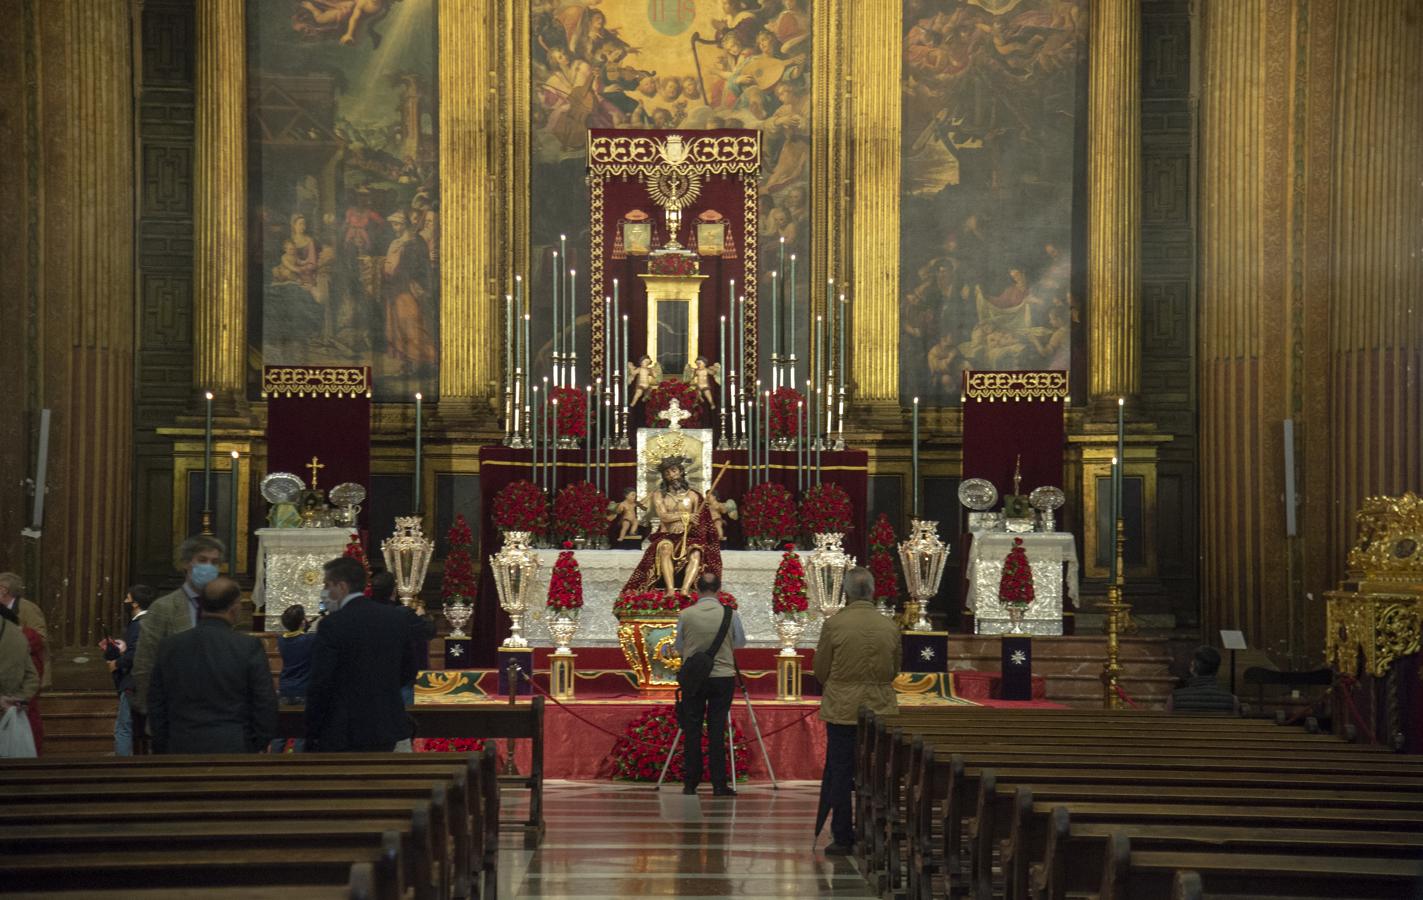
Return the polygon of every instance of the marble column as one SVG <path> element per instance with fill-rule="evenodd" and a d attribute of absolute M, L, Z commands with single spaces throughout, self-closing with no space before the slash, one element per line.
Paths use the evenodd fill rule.
<path fill-rule="evenodd" d="M 117 628 L 129 556 L 133 482 L 131 446 L 135 310 L 133 268 L 134 191 L 132 30 L 129 0 L 54 0 L 32 6 L 24 18 L 27 78 L 15 91 L 27 95 L 32 136 L 22 163 L 30 189 L 27 209 L 15 210 L 29 243 L 27 326 L 15 327 L 12 339 L 25 342 L 28 372 L 25 411 L 33 429 L 42 408 L 52 410 L 46 514 L 35 565 L 25 570 L 29 596 L 44 608 L 49 621 L 49 641 L 54 648 L 86 645 Z M 26 435 L 17 419 L 13 438 L 23 442 Z"/>
<path fill-rule="evenodd" d="M 1087 276 L 1091 400 L 1115 404 L 1116 397 L 1137 395 L 1141 383 L 1140 334 L 1141 160 L 1141 0 L 1093 0 L 1090 7 L 1087 182 L 1088 201 Z"/>
<path fill-rule="evenodd" d="M 245 401 L 247 341 L 247 240 L 245 206 L 247 196 L 245 3 L 241 0 L 205 0 L 197 5 L 195 81 L 194 210 L 195 243 L 193 283 L 194 371 L 195 399 L 205 390 L 214 391 L 220 408 L 231 411 Z"/>
<path fill-rule="evenodd" d="M 846 38 L 850 41 L 848 64 L 851 93 L 848 126 L 853 144 L 848 179 L 853 186 L 850 219 L 854 228 L 849 237 L 853 326 L 849 336 L 849 368 L 856 404 L 895 407 L 899 404 L 899 309 L 901 130 L 902 9 L 899 3 L 867 2 L 849 4 Z"/>
<path fill-rule="evenodd" d="M 1345 552 L 1355 538 L 1354 515 L 1367 495 L 1394 495 L 1423 486 L 1423 266 L 1423 72 L 1423 20 L 1417 0 L 1339 0 L 1333 195 L 1333 288 L 1329 350 L 1332 480 L 1337 489 L 1328 520 L 1334 575 L 1340 576 Z"/>

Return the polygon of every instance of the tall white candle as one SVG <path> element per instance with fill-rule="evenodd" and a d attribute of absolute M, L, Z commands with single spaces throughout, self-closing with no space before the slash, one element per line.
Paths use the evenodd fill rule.
<path fill-rule="evenodd" d="M 568 306 L 567 311 L 569 327 L 569 361 L 568 384 L 573 387 L 577 387 L 577 334 L 576 311 L 576 270 L 570 270 L 570 284 Z"/>
<path fill-rule="evenodd" d="M 794 361 L 797 355 L 796 338 L 796 322 L 798 315 L 798 299 L 796 293 L 796 256 L 793 252 L 790 257 L 790 266 L 788 284 L 787 310 L 788 314 L 788 355 L 792 361 L 790 365 L 788 384 L 793 387 L 798 384 L 797 365 Z"/>
<path fill-rule="evenodd" d="M 550 493 L 556 496 L 558 488 L 559 434 L 559 398 L 554 396 L 551 403 L 552 410 L 550 431 L 552 436 L 550 445 L 551 455 L 551 484 Z"/>
<path fill-rule="evenodd" d="M 210 391 L 206 391 L 205 396 L 204 466 L 203 512 L 211 513 L 212 485 L 213 423 L 213 406 L 214 394 Z"/>
<path fill-rule="evenodd" d="M 423 495 L 422 488 L 422 461 L 423 421 L 422 408 L 423 398 L 422 393 L 416 392 L 414 396 L 415 402 L 415 437 L 414 460 L 414 504 L 416 515 L 421 514 Z"/>
<path fill-rule="evenodd" d="M 915 396 L 913 400 L 912 409 L 912 459 L 911 472 L 912 504 L 914 517 L 918 518 L 920 514 L 919 456 L 919 397 Z"/>
<path fill-rule="evenodd" d="M 804 412 L 804 401 L 797 399 L 796 404 L 795 442 L 795 464 L 797 475 L 797 493 L 804 493 L 804 476 L 803 455 L 805 430 L 803 426 Z"/>
<path fill-rule="evenodd" d="M 719 409 L 724 416 L 726 398 L 725 381 L 725 373 L 728 369 L 726 356 L 727 350 L 727 317 L 723 314 L 720 318 L 719 343 L 719 355 L 718 360 L 722 366 L 723 376 L 718 378 L 718 401 Z"/>
<path fill-rule="evenodd" d="M 529 423 L 530 421 L 531 448 L 531 480 L 537 485 L 541 485 L 541 475 L 540 466 L 541 460 L 540 423 L 541 417 L 539 411 L 540 388 L 537 384 L 531 387 Z"/>
<path fill-rule="evenodd" d="M 552 276 L 553 291 L 552 350 L 552 368 L 555 384 L 559 383 L 561 355 L 561 345 L 562 337 L 560 325 L 560 320 L 562 304 L 561 299 L 563 275 L 560 252 L 555 251 L 553 255 Z"/>
<path fill-rule="evenodd" d="M 586 386 L 585 391 L 585 472 L 585 481 L 591 482 L 593 478 L 594 441 L 592 432 L 589 428 L 594 412 L 594 408 L 592 400 L 593 392 L 592 386 Z"/>

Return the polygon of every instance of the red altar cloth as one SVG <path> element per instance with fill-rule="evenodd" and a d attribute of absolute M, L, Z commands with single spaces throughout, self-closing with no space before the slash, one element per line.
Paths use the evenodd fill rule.
<path fill-rule="evenodd" d="M 550 702 L 545 705 L 545 778 L 586 780 L 607 779 L 613 776 L 612 750 L 628 723 L 651 707 L 670 704 L 671 699 L 654 698 L 638 700 L 574 701 L 561 705 Z M 791 703 L 772 701 L 755 701 L 755 713 L 778 780 L 820 780 L 825 755 L 825 728 L 817 717 L 818 701 Z M 738 697 L 732 709 L 732 717 L 748 742 L 751 780 L 766 781 L 766 768 L 743 699 Z M 514 757 L 521 771 L 527 772 L 531 762 L 529 741 L 518 741 Z"/>
<path fill-rule="evenodd" d="M 500 490 L 513 481 L 531 478 L 530 451 L 487 445 L 480 450 L 480 487 L 481 505 L 480 538 L 482 559 L 487 560 L 501 546 L 501 539 L 492 519 L 493 499 Z M 854 526 L 844 541 L 846 551 L 862 561 L 867 560 L 866 539 L 868 500 L 868 457 L 865 451 L 822 452 L 822 482 L 839 484 L 849 496 L 853 507 Z M 509 618 L 499 607 L 490 568 L 484 565 L 479 600 L 474 614 L 470 666 L 476 668 L 494 667 L 497 645 L 509 632 Z M 713 470 L 725 463 L 729 464 L 718 490 L 720 497 L 740 499 L 747 489 L 746 451 L 713 451 Z M 635 482 L 636 450 L 615 450 L 611 452 L 611 485 L 613 498 Z M 585 450 L 559 451 L 558 488 L 585 479 Z M 771 480 L 796 492 L 795 452 L 771 452 Z M 728 520 L 728 550 L 741 547 L 738 523 Z"/>
<path fill-rule="evenodd" d="M 996 672 L 983 672 L 971 670 L 950 671 L 951 685 L 951 693 L 954 698 L 977 703 L 984 703 L 990 700 L 1001 700 L 1001 674 Z M 1041 701 L 1045 699 L 1046 688 L 1044 676 L 1033 675 L 1031 679 L 1031 701 Z"/>

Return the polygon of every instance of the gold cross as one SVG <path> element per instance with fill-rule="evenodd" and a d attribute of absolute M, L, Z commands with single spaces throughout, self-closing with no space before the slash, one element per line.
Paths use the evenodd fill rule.
<path fill-rule="evenodd" d="M 325 464 L 319 463 L 317 456 L 313 455 L 311 462 L 304 467 L 311 470 L 311 490 L 317 490 L 318 470 L 326 468 Z"/>

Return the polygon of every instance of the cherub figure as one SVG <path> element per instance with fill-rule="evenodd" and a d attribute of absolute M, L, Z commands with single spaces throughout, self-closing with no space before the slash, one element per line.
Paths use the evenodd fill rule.
<path fill-rule="evenodd" d="M 683 377 L 684 382 L 693 385 L 697 391 L 703 403 L 710 409 L 716 408 L 714 387 L 721 382 L 721 364 L 709 364 L 706 358 L 700 356 L 684 370 Z"/>
<path fill-rule="evenodd" d="M 634 407 L 645 398 L 647 393 L 662 379 L 661 367 L 649 356 L 643 355 L 638 362 L 629 362 L 628 379 L 628 387 L 631 399 L 628 407 Z"/>
<path fill-rule="evenodd" d="M 631 539 L 640 538 L 640 527 L 641 513 L 645 508 L 637 500 L 635 487 L 629 487 L 624 490 L 623 500 L 616 504 L 609 504 L 610 508 L 606 518 L 610 522 L 616 520 L 619 524 L 619 528 L 616 543 L 620 544 Z"/>
<path fill-rule="evenodd" d="M 725 533 L 724 518 L 736 520 L 739 516 L 736 504 L 734 500 L 721 501 L 715 492 L 708 491 L 706 501 L 706 505 L 711 514 L 712 520 L 716 530 L 719 541 L 724 543 L 726 539 Z"/>

